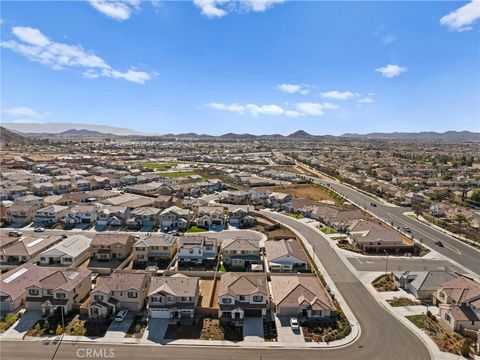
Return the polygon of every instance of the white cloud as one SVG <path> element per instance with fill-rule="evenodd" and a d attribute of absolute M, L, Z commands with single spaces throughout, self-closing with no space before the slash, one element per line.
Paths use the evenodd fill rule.
<path fill-rule="evenodd" d="M 322 104 L 309 102 L 304 102 L 306 103 L 301 103 L 297 104 L 297 109 L 303 113 L 307 115 L 316 116 L 320 116 L 324 115 L 324 110 L 323 112 L 324 107 Z"/>
<path fill-rule="evenodd" d="M 323 103 L 323 108 L 326 109 L 338 109 L 339 107 L 338 105 L 327 102 Z"/>
<path fill-rule="evenodd" d="M 381 73 L 383 77 L 391 78 L 396 77 L 403 73 L 407 71 L 407 67 L 402 67 L 398 65 L 394 64 L 389 64 L 385 66 L 375 69 L 375 71 Z"/>
<path fill-rule="evenodd" d="M 285 112 L 285 116 L 292 118 L 295 118 L 300 117 L 306 115 L 303 113 L 298 111 L 292 110 L 286 110 Z"/>
<path fill-rule="evenodd" d="M 217 110 L 222 110 L 237 113 L 243 113 L 245 110 L 245 106 L 241 105 L 237 103 L 231 104 L 229 105 L 221 103 L 217 103 L 213 102 L 215 103 L 210 103 L 205 105 L 206 107 L 211 108 Z"/>
<path fill-rule="evenodd" d="M 198 7 L 203 15 L 210 18 L 221 17 L 233 12 L 263 12 L 274 5 L 284 2 L 286 0 L 245 0 L 241 1 L 223 0 L 193 0 L 194 5 Z"/>
<path fill-rule="evenodd" d="M 21 42 L 14 40 L 0 42 L 0 46 L 4 47 L 21 54 L 33 61 L 38 62 L 55 70 L 62 70 L 68 68 L 79 68 L 83 69 L 82 75 L 87 78 L 107 77 L 114 78 L 119 78 L 136 83 L 143 84 L 157 74 L 155 73 L 149 73 L 132 69 L 123 72 L 113 68 L 101 58 L 90 51 L 84 50 L 81 46 L 55 42 L 51 40 L 43 34 L 38 29 L 27 27 L 13 27 L 12 32 Z"/>
<path fill-rule="evenodd" d="M 291 84 L 284 83 L 276 86 L 277 89 L 283 92 L 291 94 L 299 92 L 301 89 L 301 85 Z"/>
<path fill-rule="evenodd" d="M 298 93 L 302 95 L 308 95 L 310 92 L 310 87 L 312 86 L 305 84 L 294 84 L 284 83 L 276 86 L 277 89 L 281 91 L 289 94 L 293 94 Z"/>
<path fill-rule="evenodd" d="M 374 96 L 369 95 L 364 97 L 363 97 L 358 100 L 358 103 L 365 104 L 370 104 L 375 102 L 374 98 L 372 97 Z"/>
<path fill-rule="evenodd" d="M 121 21 L 129 19 L 133 11 L 139 9 L 140 0 L 89 0 L 90 5 L 103 14 L 107 16 Z"/>
<path fill-rule="evenodd" d="M 26 107 L 15 107 L 11 108 L 5 109 L 2 112 L 7 115 L 18 117 L 25 117 L 40 118 L 44 116 L 44 115 L 37 112 L 30 108 Z"/>
<path fill-rule="evenodd" d="M 353 98 L 355 95 L 355 94 L 349 91 L 344 91 L 344 92 L 333 90 L 334 91 L 329 91 L 321 93 L 320 95 L 324 98 L 334 99 L 339 100 L 345 100 Z"/>
<path fill-rule="evenodd" d="M 473 0 L 467 4 L 444 16 L 440 20 L 440 24 L 447 26 L 450 30 L 455 31 L 467 31 L 472 29 L 473 23 L 480 19 L 480 0 Z"/>
<path fill-rule="evenodd" d="M 274 116 L 283 115 L 285 111 L 282 107 L 273 104 L 269 105 L 261 105 L 250 104 L 246 105 L 246 107 L 250 112 L 252 116 L 265 115 L 270 115 Z"/>

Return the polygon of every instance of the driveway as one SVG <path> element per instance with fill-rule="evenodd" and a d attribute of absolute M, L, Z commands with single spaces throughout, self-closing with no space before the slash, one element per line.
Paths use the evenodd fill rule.
<path fill-rule="evenodd" d="M 277 331 L 278 339 L 278 343 L 305 343 L 304 339 L 302 335 L 301 329 L 294 332 L 291 328 L 289 323 L 290 317 L 279 317 L 275 315 L 275 322 Z"/>
<path fill-rule="evenodd" d="M 105 339 L 112 338 L 124 338 L 126 333 L 130 327 L 134 319 L 134 313 L 129 312 L 123 321 L 119 322 L 114 320 L 110 325 L 105 335 Z"/>
<path fill-rule="evenodd" d="M 16 339 L 23 339 L 25 334 L 37 321 L 41 319 L 42 315 L 41 311 L 27 311 L 21 318 L 6 331 L 4 333 L 1 338 Z"/>
<path fill-rule="evenodd" d="M 150 318 L 142 338 L 153 342 L 157 343 L 161 342 L 164 338 L 168 325 L 170 319 L 154 319 Z"/>
<path fill-rule="evenodd" d="M 245 317 L 243 320 L 243 331 L 244 341 L 251 342 L 264 342 L 264 334 L 263 319 L 255 317 Z"/>

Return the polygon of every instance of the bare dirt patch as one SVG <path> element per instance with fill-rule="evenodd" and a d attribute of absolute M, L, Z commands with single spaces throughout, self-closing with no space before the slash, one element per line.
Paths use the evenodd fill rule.
<path fill-rule="evenodd" d="M 319 202 L 330 202 L 340 204 L 339 199 L 335 197 L 325 189 L 318 185 L 309 184 L 305 185 L 289 185 L 268 187 L 264 187 L 261 189 L 267 189 L 276 192 L 286 193 L 290 195 L 295 198 L 304 199 L 308 199 L 313 200 Z"/>

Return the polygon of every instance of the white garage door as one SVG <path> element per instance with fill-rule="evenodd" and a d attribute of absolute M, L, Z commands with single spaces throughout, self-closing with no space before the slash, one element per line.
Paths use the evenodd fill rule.
<path fill-rule="evenodd" d="M 150 309 L 150 312 L 151 318 L 169 318 L 170 316 L 170 312 L 169 310 L 159 309 Z"/>

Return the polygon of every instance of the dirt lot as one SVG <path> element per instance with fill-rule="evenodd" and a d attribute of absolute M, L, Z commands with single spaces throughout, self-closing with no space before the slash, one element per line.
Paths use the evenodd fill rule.
<path fill-rule="evenodd" d="M 295 198 L 309 199 L 320 202 L 324 201 L 328 202 L 329 201 L 333 203 L 339 203 L 338 199 L 334 198 L 330 193 L 320 186 L 316 185 L 308 184 L 306 185 L 288 185 L 282 186 L 264 187 L 261 189 L 267 189 L 271 191 L 277 192 L 286 193 L 290 195 Z"/>
<path fill-rule="evenodd" d="M 214 285 L 214 280 L 203 280 L 203 278 L 200 282 L 200 289 L 202 297 L 201 298 L 201 305 L 199 306 L 206 308 L 210 306 L 210 296 L 212 289 Z M 216 301 L 214 301 L 213 307 L 215 307 L 218 305 Z M 215 298 L 215 293 L 214 296 Z"/>

